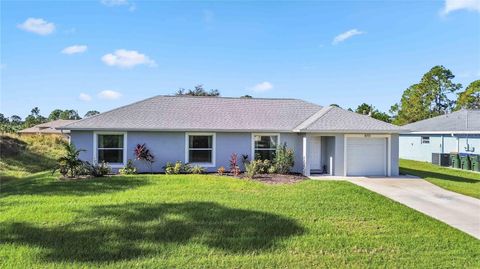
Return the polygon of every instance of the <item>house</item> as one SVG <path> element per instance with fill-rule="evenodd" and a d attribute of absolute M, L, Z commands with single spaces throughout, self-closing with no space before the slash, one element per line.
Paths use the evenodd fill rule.
<path fill-rule="evenodd" d="M 128 159 L 134 159 L 134 149 L 137 144 L 145 144 L 155 156 L 154 171 L 161 172 L 165 163 L 179 160 L 186 163 L 199 164 L 212 173 L 222 166 L 229 170 L 229 160 L 232 153 L 260 158 L 272 158 L 277 146 L 284 143 L 295 151 L 295 164 L 293 171 L 308 175 L 325 171 L 330 175 L 347 176 L 373 175 L 384 176 L 398 176 L 398 135 L 401 129 L 396 126 L 362 115 L 331 106 L 325 107 L 301 100 L 290 99 L 237 98 L 176 96 L 156 96 L 69 124 L 61 129 L 71 130 L 71 142 L 84 151 L 80 157 L 84 160 L 97 163 L 103 160 L 116 169 L 125 165 Z M 140 162 L 135 162 L 140 171 L 150 171 Z"/>
<path fill-rule="evenodd" d="M 480 154 L 480 110 L 467 110 L 463 109 L 449 114 L 439 116 L 409 124 L 404 126 L 409 132 L 400 135 L 400 158 L 430 162 L 432 161 L 432 153 L 447 153 L 456 152 L 461 153 Z"/>
<path fill-rule="evenodd" d="M 77 121 L 75 120 L 55 120 L 53 121 L 52 121 L 40 124 L 19 131 L 17 132 L 21 135 L 67 135 L 69 134 L 69 130 L 60 130 L 59 127 L 75 122 Z"/>

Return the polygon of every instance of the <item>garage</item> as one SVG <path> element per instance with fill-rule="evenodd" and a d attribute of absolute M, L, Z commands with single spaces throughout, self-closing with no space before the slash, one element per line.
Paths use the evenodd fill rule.
<path fill-rule="evenodd" d="M 346 176 L 387 176 L 388 172 L 388 157 L 387 137 L 346 137 L 346 151 L 345 149 L 346 156 Z"/>

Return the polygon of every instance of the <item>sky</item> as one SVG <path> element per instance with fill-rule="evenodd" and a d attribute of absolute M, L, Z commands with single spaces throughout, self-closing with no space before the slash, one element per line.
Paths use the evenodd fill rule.
<path fill-rule="evenodd" d="M 218 89 L 223 96 L 241 96 L 246 94 L 261 98 L 298 98 L 322 105 L 337 104 L 345 108 L 354 108 L 365 101 L 386 112 L 399 99 L 407 87 L 419 81 L 422 75 L 435 65 L 444 65 L 456 75 L 454 81 L 465 86 L 480 78 L 480 0 L 412 1 L 293 1 L 278 2 L 266 1 L 255 2 L 215 1 L 201 2 L 102 0 L 98 1 L 0 1 L 0 73 L 0 113 L 25 117 L 33 107 L 39 107 L 42 114 L 46 116 L 54 109 L 76 109 L 82 117 L 89 110 L 105 111 L 156 95 L 173 93 L 180 88 L 191 88 L 202 83 L 206 89 Z"/>

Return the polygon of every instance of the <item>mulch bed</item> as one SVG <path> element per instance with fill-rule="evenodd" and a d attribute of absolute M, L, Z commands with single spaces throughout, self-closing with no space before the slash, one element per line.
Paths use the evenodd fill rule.
<path fill-rule="evenodd" d="M 244 174 L 243 173 L 238 176 L 234 178 L 236 178 L 249 180 L 261 182 L 267 184 L 292 184 L 300 182 L 305 180 L 309 178 L 299 174 L 258 174 L 252 179 L 249 178 Z M 229 174 L 223 174 L 223 176 L 230 176 L 234 177 L 233 175 Z"/>

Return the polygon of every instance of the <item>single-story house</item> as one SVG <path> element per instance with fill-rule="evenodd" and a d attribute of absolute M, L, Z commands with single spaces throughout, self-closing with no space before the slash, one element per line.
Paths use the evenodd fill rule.
<path fill-rule="evenodd" d="M 400 158 L 415 160 L 420 161 L 432 162 L 432 153 L 449 153 L 454 152 L 459 153 L 480 154 L 480 110 L 470 110 L 462 109 L 462 110 L 409 124 L 404 126 L 409 132 L 400 134 Z"/>
<path fill-rule="evenodd" d="M 306 174 L 326 172 L 331 175 L 344 176 L 394 176 L 398 175 L 398 136 L 401 128 L 369 117 L 331 106 L 324 107 L 298 99 L 232 98 L 224 97 L 160 96 L 156 96 L 66 125 L 62 129 L 71 131 L 71 142 L 78 148 L 87 150 L 80 155 L 81 159 L 95 163 L 106 161 L 115 169 L 124 166 L 129 158 L 135 160 L 134 151 L 135 145 L 145 143 L 155 157 L 154 172 L 162 172 L 164 165 L 168 162 L 180 161 L 203 166 L 210 172 L 214 172 L 222 166 L 229 170 L 229 160 L 232 153 L 251 157 L 262 158 L 271 158 L 279 145 L 284 143 L 295 152 L 295 165 L 292 171 Z M 140 162 L 134 162 L 140 171 L 150 171 Z"/>
<path fill-rule="evenodd" d="M 53 121 L 52 121 L 36 125 L 19 131 L 17 132 L 21 135 L 64 135 L 68 136 L 68 135 L 70 131 L 68 130 L 60 130 L 59 127 L 76 122 L 76 120 L 55 120 Z"/>

